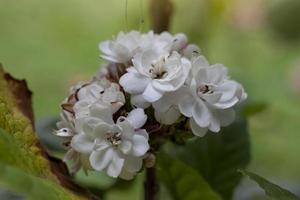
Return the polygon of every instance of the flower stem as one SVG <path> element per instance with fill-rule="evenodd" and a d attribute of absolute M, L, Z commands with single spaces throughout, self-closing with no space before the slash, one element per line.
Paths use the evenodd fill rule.
<path fill-rule="evenodd" d="M 146 168 L 146 175 L 144 185 L 144 199 L 147 200 L 157 200 L 158 186 L 156 175 L 156 171 L 155 167 L 151 167 L 153 168 Z"/>
<path fill-rule="evenodd" d="M 152 30 L 153 29 L 155 33 L 160 33 L 164 31 L 167 31 L 169 27 L 171 19 L 173 8 L 171 1 L 172 0 L 151 0 L 150 3 L 149 12 L 150 10 L 150 18 L 152 26 Z"/>

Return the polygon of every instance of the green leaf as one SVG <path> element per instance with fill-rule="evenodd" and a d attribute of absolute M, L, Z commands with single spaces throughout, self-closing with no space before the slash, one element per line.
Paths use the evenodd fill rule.
<path fill-rule="evenodd" d="M 270 197 L 275 200 L 299 200 L 299 198 L 295 195 L 289 191 L 277 185 L 270 182 L 264 178 L 258 175 L 251 172 L 249 172 L 245 170 L 238 170 L 241 172 L 245 175 L 246 175 L 251 179 L 254 181 L 265 191 L 266 195 Z"/>
<path fill-rule="evenodd" d="M 220 200 L 221 198 L 212 190 L 207 182 L 202 177 L 198 172 L 181 161 L 173 158 L 165 154 L 161 154 L 158 158 L 158 176 L 162 181 L 168 189 L 175 200 Z"/>
<path fill-rule="evenodd" d="M 6 165 L 0 162 L 0 185 L 7 188 L 12 190 L 18 193 L 27 199 L 34 200 L 42 199 L 45 200 L 55 200 L 53 199 L 62 200 L 68 200 L 79 199 L 75 195 L 71 194 L 65 190 L 60 186 L 49 180 L 33 176 L 24 172 L 17 168 Z"/>
<path fill-rule="evenodd" d="M 91 196 L 89 192 L 75 184 L 71 179 L 64 163 L 57 159 L 50 156 L 47 152 L 40 144 L 33 127 L 33 113 L 31 105 L 31 93 L 28 89 L 25 80 L 18 80 L 6 73 L 5 73 L 0 63 L 0 145 L 0 162 L 7 167 L 3 169 L 10 167 L 17 170 L 31 177 L 42 178 L 46 182 L 51 182 L 62 191 L 67 194 L 68 198 L 58 198 L 61 199 L 67 199 L 80 200 L 86 199 Z M 15 185 L 8 182 L 9 173 L 0 177 L 0 182 L 4 185 L 13 187 Z M 80 195 L 73 193 L 69 189 L 80 193 Z M 14 170 L 8 171 L 14 173 Z M 14 180 L 18 180 L 16 176 Z"/>
<path fill-rule="evenodd" d="M 236 169 L 245 168 L 249 162 L 250 158 L 250 146 L 246 119 L 238 118 L 231 126 L 222 128 L 220 133 L 209 133 L 204 137 L 188 141 L 184 146 L 169 145 L 167 148 L 167 152 L 179 158 L 188 165 L 192 167 L 200 173 L 215 191 L 216 191 L 225 199 L 231 199 L 234 189 L 240 181 L 241 175 Z"/>

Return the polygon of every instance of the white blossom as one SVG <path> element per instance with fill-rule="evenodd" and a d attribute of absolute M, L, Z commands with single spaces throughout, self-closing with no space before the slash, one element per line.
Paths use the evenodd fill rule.
<path fill-rule="evenodd" d="M 154 108 L 155 112 L 154 114 L 157 121 L 162 124 L 171 125 L 175 123 L 181 115 L 178 105 L 183 99 L 187 93 L 188 91 L 186 88 L 186 86 L 182 86 L 182 87 L 175 91 L 166 93 L 165 94 L 162 98 L 152 104 L 153 108 Z"/>
<path fill-rule="evenodd" d="M 151 103 L 156 101 L 160 99 L 167 92 L 171 92 L 176 90 L 180 88 L 184 83 L 189 73 L 190 68 L 190 64 L 189 60 L 180 56 L 177 52 L 173 52 L 170 54 L 163 55 L 159 55 L 154 51 L 148 50 L 136 55 L 133 59 L 133 67 L 128 68 L 126 73 L 122 76 L 120 80 L 120 84 L 124 89 L 124 90 L 132 95 L 132 103 L 137 106 L 144 105 L 142 106 L 146 107 L 150 105 L 146 103 Z"/>
<path fill-rule="evenodd" d="M 136 31 L 132 31 L 128 33 L 120 32 L 114 41 L 105 41 L 99 44 L 99 49 L 105 54 L 101 56 L 101 57 L 109 61 L 117 63 L 125 63 L 129 62 L 137 50 L 140 44 L 141 40 L 141 34 Z"/>
<path fill-rule="evenodd" d="M 189 59 L 194 59 L 192 58 L 196 57 L 200 56 L 201 52 L 201 50 L 198 46 L 193 44 L 190 44 L 186 46 L 182 51 L 183 56 L 187 57 Z"/>
<path fill-rule="evenodd" d="M 60 116 L 61 116 L 61 121 L 57 122 L 56 125 L 58 129 L 58 130 L 54 132 L 54 134 L 60 137 L 70 137 L 74 136 L 76 132 L 74 123 L 74 119 L 72 115 L 69 113 L 63 110 Z"/>
<path fill-rule="evenodd" d="M 119 110 L 119 108 L 123 106 L 125 102 L 125 98 L 123 93 L 120 90 L 120 88 L 118 84 L 109 82 L 109 81 L 105 79 L 100 79 L 102 80 L 92 82 L 92 83 L 86 86 L 81 88 L 77 93 L 78 102 L 75 103 L 74 108 L 75 113 L 76 117 L 78 117 L 87 116 L 89 112 L 89 106 L 93 103 L 97 101 L 103 101 L 109 103 L 111 103 L 113 109 L 113 113 L 114 113 Z"/>
<path fill-rule="evenodd" d="M 234 106 L 246 99 L 247 95 L 240 84 L 228 78 L 226 67 L 220 64 L 210 65 L 201 53 L 201 49 L 196 44 L 189 44 L 187 36 L 182 33 L 173 35 L 168 32 L 156 34 L 151 31 L 147 33 L 141 33 L 137 31 L 133 31 L 126 33 L 120 32 L 115 39 L 100 43 L 99 47 L 102 52 L 102 57 L 107 61 L 90 82 L 81 82 L 71 88 L 70 95 L 62 104 L 61 121 L 57 123 L 58 130 L 54 133 L 69 143 L 64 160 L 73 160 L 72 173 L 80 169 L 87 170 L 103 171 L 112 177 L 119 177 L 123 179 L 132 179 L 142 168 L 144 161 L 144 167 L 152 167 L 155 162 L 155 157 L 148 143 L 149 135 L 144 128 L 151 129 L 152 125 L 160 128 L 156 131 L 171 129 L 178 123 L 185 125 L 187 118 L 191 130 L 195 136 L 204 136 L 208 130 L 219 133 L 221 127 L 229 125 L 235 118 Z M 142 108 L 147 108 L 152 106 L 155 116 L 147 116 Z M 148 117 L 152 119 L 146 124 Z M 146 113 L 152 113 L 150 108 Z M 131 102 L 124 102 L 129 98 Z M 157 122 L 151 121 L 154 117 Z M 180 129 L 181 125 L 175 127 Z"/>
<path fill-rule="evenodd" d="M 71 142 L 72 148 L 81 153 L 89 155 L 89 161 L 92 168 L 97 171 L 105 171 L 109 176 L 127 179 L 131 178 L 141 169 L 143 161 L 143 157 L 149 148 L 148 139 L 148 133 L 143 129 L 140 128 L 145 124 L 147 117 L 144 113 L 143 109 L 135 109 L 130 112 L 127 117 L 120 116 L 115 124 L 112 118 L 112 110 L 110 105 L 104 102 L 97 102 L 90 106 L 90 113 L 89 117 L 80 118 L 76 120 L 76 127 L 79 131 L 79 134 L 74 136 Z"/>
<path fill-rule="evenodd" d="M 125 98 L 118 84 L 112 83 L 107 80 L 103 78 L 101 79 L 95 79 L 88 83 L 80 83 L 71 88 L 70 93 L 70 97 L 65 100 L 63 104 L 67 105 L 72 112 L 67 110 L 63 110 L 61 114 L 61 121 L 57 123 L 58 130 L 53 133 L 56 135 L 65 138 L 64 141 L 66 143 L 70 142 L 74 136 L 78 134 L 79 130 L 75 126 L 75 121 L 80 117 L 89 116 L 89 107 L 94 103 L 100 101 L 106 102 L 108 104 L 112 107 L 113 112 L 116 112 L 125 102 Z M 76 172 L 82 167 L 85 171 L 91 169 L 86 161 L 86 156 L 78 152 L 70 146 L 67 146 L 68 150 L 67 154 L 65 156 L 64 160 L 72 160 L 72 167 L 71 172 Z"/>
<path fill-rule="evenodd" d="M 186 35 L 182 33 L 179 33 L 173 36 L 168 32 L 164 32 L 155 36 L 158 41 L 165 41 L 168 45 L 168 49 L 170 52 L 175 51 L 179 52 L 180 51 L 184 49 L 187 45 L 188 44 L 188 40 Z"/>
<path fill-rule="evenodd" d="M 151 49 L 161 53 L 169 51 L 170 46 L 168 37 L 159 37 L 151 31 L 145 34 L 141 34 L 140 32 L 136 31 L 132 31 L 127 33 L 121 32 L 118 35 L 114 40 L 105 41 L 99 44 L 99 49 L 104 53 L 101 57 L 110 62 L 128 64 L 130 63 L 132 58 L 138 53 L 147 49 Z"/>
<path fill-rule="evenodd" d="M 208 129 L 213 132 L 217 132 L 220 130 L 220 126 L 228 126 L 234 119 L 234 111 L 232 107 L 246 98 L 246 94 L 240 84 L 232 80 L 229 80 L 227 76 L 227 69 L 223 65 L 219 64 L 209 66 L 204 57 L 198 57 L 193 63 L 191 75 L 192 77 L 190 81 L 189 92 L 179 104 L 179 108 L 182 114 L 190 118 L 190 126 L 194 134 L 198 136 L 204 136 Z"/>

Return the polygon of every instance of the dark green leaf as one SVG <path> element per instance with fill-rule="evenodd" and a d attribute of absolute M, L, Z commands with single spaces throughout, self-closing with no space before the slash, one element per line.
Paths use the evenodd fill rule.
<path fill-rule="evenodd" d="M 244 174 L 248 176 L 248 177 L 254 181 L 265 191 L 266 195 L 270 197 L 275 200 L 299 200 L 299 198 L 295 195 L 289 191 L 281 187 L 270 182 L 264 178 L 256 174 L 243 170 L 239 170 Z"/>
<path fill-rule="evenodd" d="M 209 185 L 202 177 L 198 172 L 181 161 L 173 158 L 165 154 L 163 154 L 158 156 L 158 176 L 169 190 L 172 196 L 176 200 L 220 200 L 221 198 L 211 189 Z"/>
<path fill-rule="evenodd" d="M 245 119 L 238 118 L 231 126 L 223 128 L 220 133 L 209 133 L 204 137 L 189 141 L 183 146 L 170 145 L 166 148 L 169 153 L 179 158 L 187 164 L 191 166 L 199 172 L 203 176 L 213 189 L 219 193 L 224 199 L 231 199 L 233 191 L 241 179 L 241 175 L 237 171 L 237 169 L 246 167 L 250 159 L 250 149 L 249 138 L 247 128 L 247 123 Z"/>

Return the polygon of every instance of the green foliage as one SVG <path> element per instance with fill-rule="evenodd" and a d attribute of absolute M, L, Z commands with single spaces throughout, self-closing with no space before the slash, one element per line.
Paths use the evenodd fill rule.
<path fill-rule="evenodd" d="M 181 161 L 173 158 L 165 154 L 160 154 L 158 158 L 158 168 L 157 172 L 159 177 L 168 189 L 174 200 L 220 200 L 221 198 L 211 189 L 209 185 L 196 170 L 187 165 Z"/>
<path fill-rule="evenodd" d="M 46 177 L 53 180 L 57 180 L 55 176 L 52 173 L 50 168 L 49 163 L 42 155 L 41 149 L 37 146 L 38 142 L 37 136 L 34 132 L 30 119 L 25 116 L 21 111 L 17 102 L 26 101 L 25 96 L 22 97 L 25 99 L 17 99 L 13 92 L 30 94 L 30 90 L 23 90 L 26 86 L 24 82 L 16 82 L 12 79 L 8 80 L 5 77 L 5 73 L 0 64 L 0 127 L 6 131 L 5 134 L 0 134 L 0 142 L 1 146 L 0 161 L 20 168 L 25 171 L 37 176 Z M 23 85 L 22 91 L 17 91 L 20 85 Z M 28 107 L 29 108 L 25 108 L 29 110 L 32 108 Z"/>
<path fill-rule="evenodd" d="M 249 172 L 245 170 L 239 170 L 244 174 L 248 176 L 248 177 L 254 181 L 265 191 L 266 195 L 270 197 L 275 200 L 299 200 L 299 198 L 295 195 L 289 191 L 277 185 L 270 182 L 264 178 L 258 175 L 251 172 Z"/>
<path fill-rule="evenodd" d="M 204 137 L 189 141 L 183 146 L 171 146 L 167 147 L 167 151 L 171 154 L 179 158 L 187 164 L 191 166 L 201 174 L 215 191 L 216 191 L 225 199 L 231 199 L 233 191 L 241 179 L 241 175 L 237 171 L 237 169 L 246 167 L 250 159 L 250 149 L 249 138 L 247 128 L 247 123 L 245 119 L 238 118 L 231 126 L 223 128 L 220 133 L 209 133 Z"/>
<path fill-rule="evenodd" d="M 26 173 L 20 169 L 7 165 L 0 163 L 0 184 L 3 188 L 3 186 L 20 194 L 27 199 L 32 200 L 36 200 L 40 199 L 47 200 L 72 200 L 79 199 L 65 190 L 60 186 L 49 180 L 40 178 Z"/>
<path fill-rule="evenodd" d="M 1 173 L 0 178 L 0 183 L 10 189 L 21 193 L 30 199 L 48 199 L 71 200 L 87 199 L 83 197 L 78 196 L 60 185 L 63 184 L 68 184 L 72 185 L 66 174 L 62 174 L 58 175 L 61 166 L 61 163 L 56 163 L 50 160 L 45 150 L 39 146 L 39 143 L 36 135 L 33 129 L 32 124 L 31 93 L 27 88 L 26 82 L 17 80 L 12 77 L 3 70 L 0 64 L 0 152 L 0 169 Z"/>

